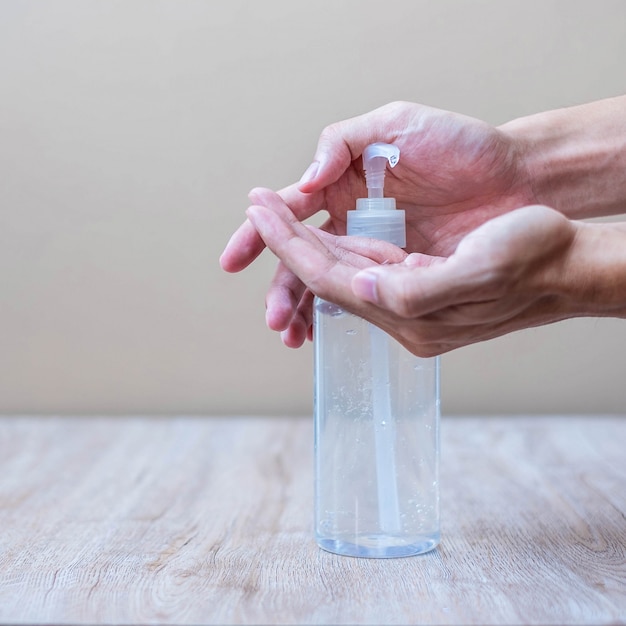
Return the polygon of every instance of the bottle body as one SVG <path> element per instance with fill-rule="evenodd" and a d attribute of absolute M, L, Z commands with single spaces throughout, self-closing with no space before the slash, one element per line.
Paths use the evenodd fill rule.
<path fill-rule="evenodd" d="M 344 555 L 379 558 L 407 556 L 427 552 L 439 543 L 439 358 L 417 358 L 379 328 L 317 297 L 314 304 L 315 388 L 315 527 L 317 544 L 325 550 Z"/>

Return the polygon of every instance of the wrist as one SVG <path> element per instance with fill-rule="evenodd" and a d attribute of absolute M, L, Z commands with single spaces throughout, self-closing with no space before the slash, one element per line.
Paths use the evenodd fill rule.
<path fill-rule="evenodd" d="M 575 222 L 576 234 L 564 261 L 553 276 L 554 282 L 553 291 L 559 294 L 570 317 L 613 317 L 626 318 L 626 223 L 593 223 Z"/>
<path fill-rule="evenodd" d="M 576 219 L 595 216 L 626 213 L 626 97 L 619 97 L 580 106 L 550 111 L 514 120 L 500 127 L 500 131 L 517 147 L 522 166 L 537 203 L 553 207 L 570 218 Z"/>

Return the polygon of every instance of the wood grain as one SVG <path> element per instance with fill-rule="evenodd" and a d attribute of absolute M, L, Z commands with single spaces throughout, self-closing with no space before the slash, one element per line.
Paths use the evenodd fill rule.
<path fill-rule="evenodd" d="M 447 418 L 442 425 L 442 545 L 424 556 L 393 560 L 371 560 L 340 557 L 318 550 L 312 539 L 312 427 L 310 419 L 260 418 L 140 417 L 118 418 L 0 417 L 0 623 L 137 624 L 626 624 L 626 417 L 565 417 Z"/>

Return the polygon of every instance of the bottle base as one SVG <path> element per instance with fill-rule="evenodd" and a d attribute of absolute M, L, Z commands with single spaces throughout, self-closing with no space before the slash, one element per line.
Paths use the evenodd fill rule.
<path fill-rule="evenodd" d="M 416 537 L 409 540 L 405 538 L 398 538 L 381 535 L 352 536 L 345 539 L 317 537 L 317 545 L 324 550 L 332 553 L 344 556 L 367 558 L 396 558 L 414 556 L 428 552 L 436 548 L 440 540 L 439 533 L 433 535 Z"/>

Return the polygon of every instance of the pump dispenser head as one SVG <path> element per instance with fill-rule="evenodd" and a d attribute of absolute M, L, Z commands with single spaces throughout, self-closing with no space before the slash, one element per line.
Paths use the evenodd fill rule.
<path fill-rule="evenodd" d="M 368 198 L 358 198 L 356 204 L 356 210 L 347 212 L 347 234 L 374 238 L 390 242 L 400 247 L 406 247 L 405 218 L 405 211 L 396 209 L 395 198 L 384 198 L 384 179 L 387 165 L 393 168 L 398 163 L 400 153 L 397 146 L 380 142 L 368 145 L 365 149 L 362 156 L 368 194 Z"/>
<path fill-rule="evenodd" d="M 362 156 L 369 198 L 383 198 L 384 180 L 387 163 L 392 169 L 398 163 L 400 154 L 399 149 L 395 145 L 378 142 L 367 146 L 364 151 Z"/>

